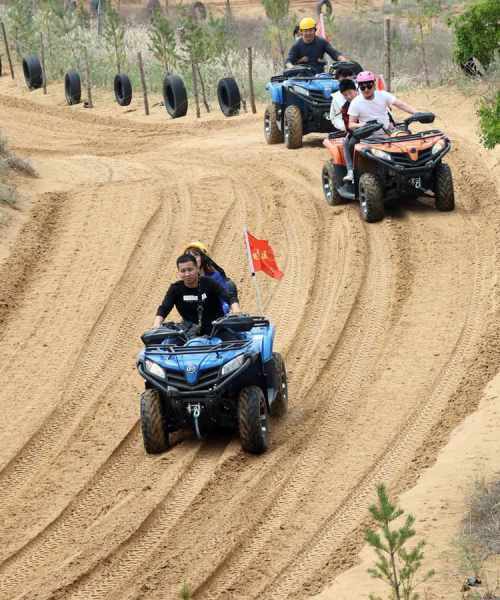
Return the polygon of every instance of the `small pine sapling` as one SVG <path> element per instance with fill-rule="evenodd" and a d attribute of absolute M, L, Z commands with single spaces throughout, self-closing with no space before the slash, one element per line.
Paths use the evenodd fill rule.
<path fill-rule="evenodd" d="M 176 47 L 175 32 L 168 18 L 162 14 L 161 10 L 157 9 L 153 11 L 149 33 L 149 49 L 153 55 L 164 68 L 167 73 L 171 73 L 178 61 L 178 57 Z"/>
<path fill-rule="evenodd" d="M 181 600 L 191 600 L 191 594 L 189 586 L 186 581 L 184 582 L 181 588 L 179 596 Z"/>
<path fill-rule="evenodd" d="M 370 506 L 369 510 L 380 531 L 366 529 L 365 538 L 369 545 L 374 549 L 378 559 L 374 568 L 368 569 L 368 573 L 374 578 L 385 582 L 391 589 L 391 600 L 418 600 L 419 596 L 415 591 L 416 587 L 430 578 L 435 574 L 433 570 L 428 571 L 421 579 L 417 581 L 417 574 L 422 565 L 424 541 L 420 541 L 413 549 L 407 550 L 407 542 L 415 536 L 414 524 L 416 519 L 412 514 L 407 514 L 403 525 L 398 528 L 391 528 L 391 523 L 401 517 L 404 513 L 403 509 L 398 508 L 390 502 L 385 486 L 381 484 L 377 488 L 378 503 Z M 371 594 L 369 600 L 383 600 L 378 596 Z"/>
<path fill-rule="evenodd" d="M 126 54 L 125 49 L 125 28 L 123 23 L 117 10 L 112 6 L 111 2 L 107 2 L 104 21 L 103 36 L 106 47 L 110 53 L 114 55 L 117 73 L 121 73 L 121 69 L 125 61 Z"/>

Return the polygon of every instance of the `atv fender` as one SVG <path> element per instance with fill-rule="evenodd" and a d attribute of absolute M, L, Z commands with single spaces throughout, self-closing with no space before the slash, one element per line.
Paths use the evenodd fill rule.
<path fill-rule="evenodd" d="M 262 362 L 265 363 L 273 358 L 273 345 L 275 334 L 275 329 L 274 325 L 270 324 L 267 329 L 262 339 L 262 352 L 261 350 Z"/>
<path fill-rule="evenodd" d="M 269 91 L 271 95 L 271 99 L 273 103 L 281 105 L 283 104 L 283 89 L 282 85 L 275 85 L 269 82 L 266 86 L 267 91 Z"/>
<path fill-rule="evenodd" d="M 276 371 L 273 359 L 272 358 L 263 364 L 263 369 L 265 380 L 266 389 L 265 392 L 266 401 L 268 409 L 269 410 L 277 395 L 279 387 L 279 379 L 278 374 Z"/>

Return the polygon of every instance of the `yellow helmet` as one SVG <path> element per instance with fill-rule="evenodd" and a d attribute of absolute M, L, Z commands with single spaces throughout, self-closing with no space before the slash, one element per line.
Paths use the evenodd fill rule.
<path fill-rule="evenodd" d="M 186 247 L 185 252 L 192 248 L 196 248 L 200 250 L 200 251 L 205 254 L 209 253 L 207 248 L 202 242 L 198 241 L 193 241 L 195 242 L 192 242 Z"/>
<path fill-rule="evenodd" d="M 307 17 L 301 20 L 299 24 L 299 29 L 302 31 L 316 28 L 316 22 L 313 18 Z"/>

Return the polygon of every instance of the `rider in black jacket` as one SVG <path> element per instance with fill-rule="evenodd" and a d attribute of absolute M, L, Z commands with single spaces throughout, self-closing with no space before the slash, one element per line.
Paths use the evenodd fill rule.
<path fill-rule="evenodd" d="M 177 266 L 180 280 L 171 284 L 162 302 L 158 308 L 153 327 L 160 327 L 163 321 L 175 306 L 187 327 L 198 326 L 197 334 L 207 335 L 211 332 L 212 322 L 216 319 L 225 315 L 221 303 L 221 298 L 229 303 L 231 298 L 224 289 L 209 277 L 200 276 L 199 269 L 193 256 L 188 253 L 177 258 Z"/>

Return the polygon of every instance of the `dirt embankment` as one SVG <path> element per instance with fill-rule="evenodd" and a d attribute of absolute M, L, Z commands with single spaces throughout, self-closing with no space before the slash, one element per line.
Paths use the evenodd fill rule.
<path fill-rule="evenodd" d="M 421 107 L 435 109 L 455 142 L 449 161 L 455 173 L 458 210 L 442 215 L 426 205 L 403 205 L 379 225 L 366 226 L 353 205 L 332 209 L 323 201 L 319 175 L 326 152 L 314 137 L 298 152 L 263 145 L 260 114 L 225 120 L 216 116 L 200 125 L 190 117 L 171 123 L 158 111 L 149 120 L 107 104 L 91 112 L 62 105 L 62 94 L 30 95 L 3 81 L 0 88 L 0 122 L 17 150 L 31 154 L 42 177 L 31 185 L 32 205 L 19 246 L 1 266 L 9 301 L 3 307 L 0 337 L 3 351 L 0 390 L 2 409 L 0 461 L 1 599 L 176 599 L 182 582 L 188 581 L 198 599 L 302 599 L 320 590 L 358 559 L 367 507 L 380 479 L 399 492 L 410 487 L 446 443 L 451 430 L 477 406 L 483 386 L 495 374 L 500 356 L 497 282 L 500 214 L 497 187 L 465 125 L 472 117 L 471 102 L 449 113 L 450 91 L 417 94 L 412 100 Z M 212 439 L 199 443 L 186 434 L 165 456 L 146 457 L 139 437 L 137 395 L 142 385 L 133 367 L 139 333 L 151 323 L 156 305 L 173 274 L 174 258 L 188 240 L 199 237 L 241 285 L 243 307 L 254 309 L 241 239 L 243 226 L 271 240 L 286 276 L 281 282 L 262 281 L 266 311 L 278 327 L 277 346 L 286 354 L 291 386 L 291 410 L 285 423 L 274 425 L 271 450 L 260 458 L 243 455 L 235 438 Z"/>

